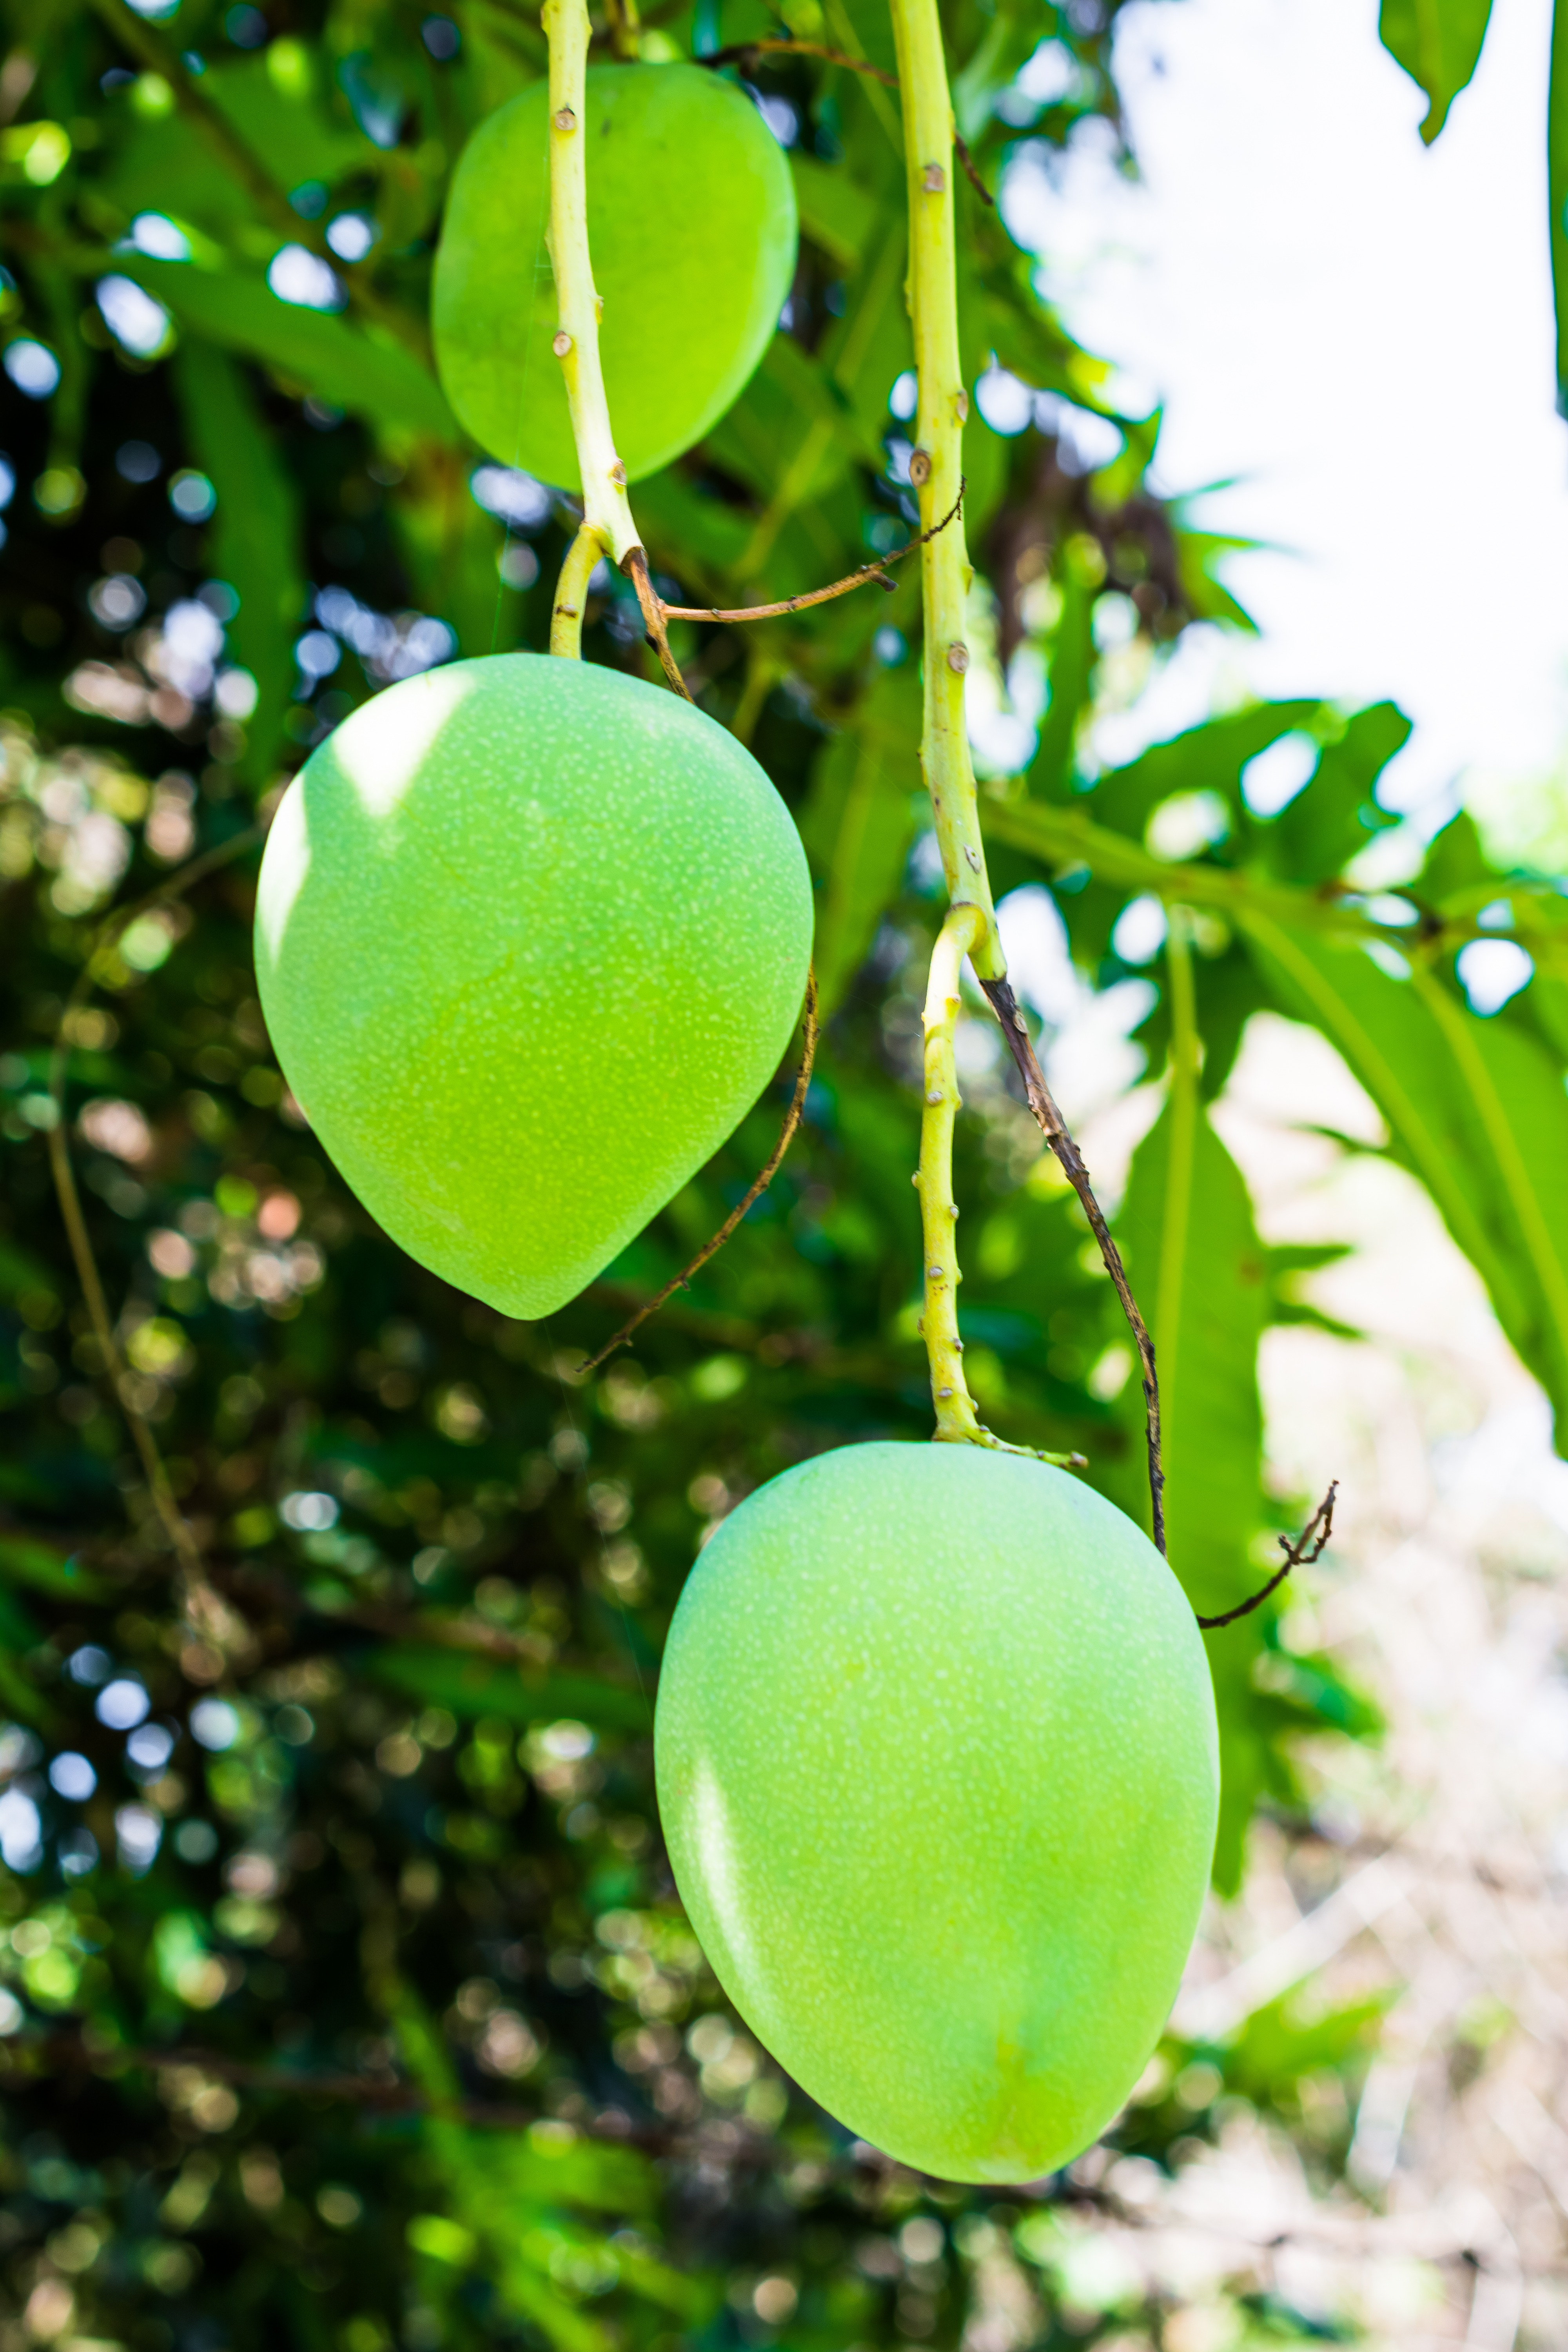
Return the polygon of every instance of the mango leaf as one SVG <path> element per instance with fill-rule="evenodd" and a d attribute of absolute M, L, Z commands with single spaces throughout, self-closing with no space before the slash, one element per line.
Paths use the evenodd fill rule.
<path fill-rule="evenodd" d="M 504 2197 L 538 2205 L 638 2213 L 648 2210 L 657 2194 L 657 2181 L 650 2160 L 633 2148 L 538 2126 L 523 2133 L 467 2135 L 468 2146 L 480 2173 Z"/>
<path fill-rule="evenodd" d="M 820 496 L 844 476 L 853 457 L 879 458 L 847 409 L 834 397 L 818 369 L 793 338 L 776 334 L 760 366 L 737 402 L 708 436 L 705 447 L 721 467 L 769 501 L 769 511 L 783 517 Z"/>
<path fill-rule="evenodd" d="M 42 1637 L 41 1630 L 23 1601 L 9 1587 L 0 1574 L 0 1648 L 20 1654 L 34 1646 Z"/>
<path fill-rule="evenodd" d="M 217 64 L 203 76 L 203 89 L 256 156 L 265 162 L 282 194 L 315 185 L 324 190 L 378 164 L 377 150 L 358 131 L 335 123 L 321 103 L 315 58 L 300 42 L 284 39 L 254 57 Z M 225 238 L 244 237 L 254 217 L 251 194 L 238 177 L 224 171 L 213 144 L 189 120 L 178 114 L 153 121 L 135 116 L 109 171 L 95 183 L 95 194 L 127 217 L 143 211 L 158 212 Z"/>
<path fill-rule="evenodd" d="M 456 444 L 461 437 L 434 376 L 401 344 L 377 337 L 333 315 L 284 302 L 273 293 L 262 276 L 240 269 L 207 270 L 187 263 L 157 261 L 138 254 L 122 256 L 121 266 L 164 305 L 185 331 L 263 362 L 325 402 L 393 432 L 413 432 Z"/>
<path fill-rule="evenodd" d="M 852 280 L 845 315 L 824 337 L 818 356 L 830 382 L 845 401 L 861 431 L 863 455 L 879 470 L 882 463 L 880 439 L 889 424 L 888 397 L 893 382 L 911 364 L 912 351 L 904 288 L 907 261 L 907 233 L 901 218 L 891 218 L 871 247 L 866 268 Z"/>
<path fill-rule="evenodd" d="M 1223 2049 L 1205 2051 L 1218 2062 L 1226 2089 L 1267 2108 L 1294 2104 L 1302 2077 L 1350 2066 L 1369 2056 L 1379 2025 L 1398 1991 L 1393 1986 L 1313 2018 L 1307 2010 L 1300 1988 L 1254 2011 Z"/>
<path fill-rule="evenodd" d="M 12 1300 L 29 1290 L 48 1291 L 51 1287 L 51 1276 L 46 1262 L 39 1256 L 19 1246 L 10 1239 L 0 1238 L 0 1298 Z"/>
<path fill-rule="evenodd" d="M 457 449 L 425 446 L 407 470 L 405 494 L 394 509 L 393 527 L 418 602 L 425 611 L 450 624 L 465 657 L 510 650 L 517 639 L 518 599 L 500 577 L 497 560 L 502 546 L 502 527 L 469 495 L 469 464 Z"/>
<path fill-rule="evenodd" d="M 1548 227 L 1555 308 L 1557 395 L 1558 413 L 1568 415 L 1568 0 L 1557 0 L 1553 10 L 1547 121 Z"/>
<path fill-rule="evenodd" d="M 566 1717 L 608 1730 L 647 1731 L 651 1725 L 652 1694 L 619 1686 L 595 1677 L 567 1673 L 532 1674 L 481 1654 L 441 1647 L 389 1645 L 369 1654 L 363 1667 L 372 1679 L 426 1706 L 440 1706 L 464 1720 L 492 1717 L 524 1725 Z"/>
<path fill-rule="evenodd" d="M 1180 504 L 1175 508 L 1177 567 L 1183 594 L 1194 618 L 1225 623 L 1243 632 L 1256 635 L 1258 624 L 1224 583 L 1220 570 L 1228 556 L 1251 550 L 1259 543 L 1247 538 L 1195 530 L 1185 520 Z"/>
<path fill-rule="evenodd" d="M 721 602 L 719 575 L 731 570 L 751 540 L 754 520 L 745 509 L 710 494 L 673 467 L 637 484 L 638 525 L 659 569 L 672 574 L 689 592 L 685 601 Z"/>
<path fill-rule="evenodd" d="M 1261 1580 L 1251 1555 L 1252 1539 L 1268 1515 L 1258 1484 L 1263 1421 L 1255 1365 L 1267 1309 L 1267 1265 L 1243 1179 L 1194 1096 L 1177 1089 L 1135 1155 L 1116 1232 L 1153 1340 L 1160 1372 L 1169 1559 L 1196 1612 L 1216 1615 L 1244 1598 Z M 1262 1626 L 1253 1617 L 1206 1636 L 1221 1726 L 1221 1814 L 1215 1863 L 1215 1884 L 1227 1894 L 1239 1885 L 1245 1832 L 1259 1791 L 1270 1782 L 1268 1695 L 1254 1690 L 1252 1677 Z M 1122 1391 L 1121 1405 L 1131 1444 L 1116 1475 L 1116 1500 L 1148 1526 L 1148 1503 L 1142 1482 L 1142 1395 L 1135 1378 Z"/>
<path fill-rule="evenodd" d="M 1365 1336 L 1363 1330 L 1329 1314 L 1300 1295 L 1296 1286 L 1298 1276 L 1341 1262 L 1352 1254 L 1350 1244 L 1279 1244 L 1266 1248 L 1268 1290 L 1268 1318 L 1271 1324 L 1311 1326 L 1341 1339 L 1358 1339 Z"/>
<path fill-rule="evenodd" d="M 237 594 L 239 607 L 226 627 L 227 652 L 257 680 L 259 699 L 248 728 L 241 771 L 254 785 L 266 782 L 283 744 L 285 719 L 296 674 L 291 648 L 306 601 L 298 488 L 263 425 L 239 366 L 211 342 L 184 341 L 174 354 L 174 374 L 191 447 L 200 467 L 212 479 L 217 499 L 210 540 L 212 566 Z"/>
<path fill-rule="evenodd" d="M 1491 0 L 1381 0 L 1379 33 L 1383 45 L 1426 93 L 1429 110 L 1420 127 L 1422 140 L 1429 145 L 1441 131 L 1453 100 L 1470 80 L 1478 64 L 1489 17 Z"/>
<path fill-rule="evenodd" d="M 1421 900 L 1439 912 L 1449 911 L 1457 899 L 1473 903 L 1473 895 L 1482 888 L 1490 895 L 1497 892 L 1499 877 L 1483 851 L 1478 829 L 1469 813 L 1461 811 L 1431 839 L 1423 865 L 1418 885 Z"/>
<path fill-rule="evenodd" d="M 1093 635 L 1094 589 L 1076 564 L 1064 567 L 1061 609 L 1047 648 L 1050 698 L 1039 730 L 1036 753 L 1026 779 L 1032 795 L 1058 802 L 1068 797 L 1074 768 L 1078 731 L 1089 703 L 1098 655 Z"/>
<path fill-rule="evenodd" d="M 982 543 L 984 535 L 1007 494 L 1011 446 L 1009 440 L 990 429 L 972 401 L 977 378 L 971 378 L 972 413 L 963 438 L 963 522 L 971 544 Z"/>
<path fill-rule="evenodd" d="M 83 1568 L 74 1555 L 69 1555 L 45 1542 L 17 1534 L 0 1535 L 0 1581 L 9 1584 L 22 1584 L 53 1598 L 87 1602 L 101 1602 L 112 1597 L 113 1588 Z"/>
<path fill-rule="evenodd" d="M 499 2256 L 497 2284 L 503 2305 L 542 2333 L 559 2352 L 609 2352 L 612 2340 L 605 2327 L 566 2299 L 551 2283 L 549 2273 L 534 2266 L 524 2252 L 507 2242 L 495 2250 Z M 583 2252 L 556 2232 L 542 2252 L 546 2257 L 575 2254 L 580 2263 Z"/>
<path fill-rule="evenodd" d="M 1381 969 L 1363 949 L 1249 913 L 1244 926 L 1281 1010 L 1312 1021 L 1336 1045 L 1388 1122 L 1394 1155 L 1424 1182 L 1456 1241 L 1482 1276 L 1504 1330 L 1552 1399 L 1560 1452 L 1568 1442 L 1568 1100 L 1560 1066 L 1518 1015 L 1478 1019 L 1445 976 L 1419 966 L 1403 979 Z"/>
<path fill-rule="evenodd" d="M 1257 1237 L 1243 1178 L 1198 1104 L 1176 1092 L 1136 1154 L 1116 1231 L 1155 1345 L 1160 1370 L 1165 1457 L 1167 1531 L 1172 1565 L 1200 1613 L 1217 1613 L 1243 1598 L 1258 1580 L 1247 1551 L 1263 1518 L 1257 1472 L 1262 1423 L 1255 1366 L 1268 1299 L 1266 1252 Z M 1131 1418 L 1141 1423 L 1141 1396 Z"/>
<path fill-rule="evenodd" d="M 1041 36 L 1038 11 L 1026 0 L 1001 0 L 980 42 L 952 83 L 954 112 L 961 136 L 973 142 L 988 124 L 994 101 L 1035 49 Z"/>
<path fill-rule="evenodd" d="M 795 150 L 788 155 L 802 232 L 845 272 L 858 268 L 866 259 L 875 237 L 889 216 L 888 209 L 877 196 L 858 184 L 847 171 Z"/>
<path fill-rule="evenodd" d="M 1321 718 L 1322 705 L 1301 699 L 1261 704 L 1203 724 L 1151 748 L 1128 766 L 1104 774 L 1093 790 L 1089 806 L 1096 822 L 1140 837 L 1150 815 L 1162 802 L 1179 793 L 1202 791 L 1215 793 L 1226 802 L 1234 826 L 1247 823 L 1240 790 L 1241 772 L 1254 758 L 1287 734 L 1310 728 Z"/>
<path fill-rule="evenodd" d="M 1271 860 L 1292 879 L 1310 883 L 1328 880 L 1339 873 L 1375 834 L 1397 821 L 1371 798 L 1376 779 L 1409 739 L 1413 723 L 1390 701 L 1357 712 L 1336 740 L 1325 745 L 1310 782 L 1266 830 Z"/>
<path fill-rule="evenodd" d="M 835 1008 L 864 960 L 884 910 L 897 898 L 915 824 L 920 777 L 921 688 L 912 663 L 906 670 L 882 671 L 858 713 L 856 726 L 835 738 L 818 758 L 800 825 L 808 854 L 824 884 L 818 905 L 815 951 L 821 1013 L 825 1019 Z"/>
<path fill-rule="evenodd" d="M 406 1980 L 389 1970 L 381 1982 L 382 2000 L 408 2072 L 437 2108 L 422 2132 L 423 2150 L 439 2212 L 413 2217 L 406 2231 L 411 2249 L 437 2266 L 432 2284 L 442 2299 L 449 2283 L 439 2274 L 448 2267 L 459 2279 L 476 2268 L 491 2279 L 500 2300 L 563 2352 L 608 2352 L 610 2338 L 553 2281 L 558 2268 L 593 2293 L 615 2284 L 619 2266 L 601 2237 L 566 2220 L 563 2206 L 644 2215 L 653 2203 L 656 2185 L 651 2164 L 635 2150 L 583 2138 L 574 2131 L 545 2123 L 523 2132 L 474 2132 L 441 2112 L 461 2095 L 449 2053 L 435 2020 Z"/>

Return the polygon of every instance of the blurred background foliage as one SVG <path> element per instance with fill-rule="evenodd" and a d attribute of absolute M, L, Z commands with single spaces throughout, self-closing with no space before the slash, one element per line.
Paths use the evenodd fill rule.
<path fill-rule="evenodd" d="M 768 1150 L 792 1075 L 585 1298 L 543 1326 L 510 1323 L 408 1263 L 371 1223 L 316 1147 L 269 1055 L 248 956 L 257 842 L 288 772 L 367 694 L 451 656 L 542 645 L 570 503 L 464 444 L 429 366 L 425 296 L 446 179 L 469 126 L 543 68 L 528 3 L 11 1 L 0 77 L 5 565 L 0 604 L 0 874 L 6 905 L 0 1315 L 0 2045 L 5 2065 L 0 2346 L 208 2352 L 251 2347 L 705 2346 L 1156 2342 L 1166 2315 L 1095 2253 L 1085 2219 L 1251 2103 L 1331 2182 L 1379 2010 L 1274 2003 L 1215 2047 L 1167 2043 L 1104 2148 L 1026 2194 L 963 2190 L 910 2177 L 811 2106 L 731 2015 L 679 1910 L 653 1809 L 649 1730 L 661 1636 L 697 1546 L 752 1486 L 818 1448 L 928 1429 L 914 1193 L 920 998 L 941 883 L 919 795 L 918 576 L 757 630 L 675 629 L 700 704 L 751 744 L 797 815 L 816 871 L 826 1034 L 800 1141 L 725 1253 L 593 1379 L 576 1368 L 719 1222 Z M 1134 1158 L 1118 1228 L 1165 1366 L 1173 1561 L 1200 1611 L 1234 1605 L 1316 1498 L 1264 1491 L 1256 1349 L 1268 1325 L 1315 1317 L 1300 1284 L 1331 1252 L 1268 1248 L 1208 1111 L 1256 1011 L 1315 1024 L 1348 1060 L 1553 1398 L 1568 1396 L 1568 992 L 1562 897 L 1543 877 L 1498 872 L 1464 814 L 1428 840 L 1384 814 L 1376 783 L 1409 730 L 1398 712 L 1299 702 L 1237 710 L 1108 771 L 1093 742 L 1194 619 L 1247 627 L 1216 572 L 1226 551 L 1150 484 L 1160 420 L 1120 414 L 1111 373 L 1062 332 L 996 209 L 960 184 L 976 730 L 998 896 L 1121 1014 L 1164 1103 Z M 902 544 L 914 521 L 898 114 L 878 81 L 815 57 L 740 62 L 792 161 L 804 237 L 786 318 L 753 383 L 701 447 L 635 494 L 666 593 L 728 604 L 791 595 Z M 1015 1441 L 1082 1450 L 1094 1482 L 1144 1510 L 1138 1383 L 1089 1231 L 1015 1091 L 978 996 L 961 1032 L 967 1366 L 989 1421 Z M 959 126 L 992 193 L 1017 143 L 1120 139 L 1106 7 L 958 4 L 946 12 Z M 1219 1893 L 1237 1889 L 1257 1808 L 1310 1822 L 1310 1740 L 1376 1738 L 1375 1701 L 1286 1643 L 1272 1606 L 1210 1640 L 1225 1745 Z M 890 31 L 875 0 L 671 0 L 605 28 L 650 64 L 783 34 L 892 68 Z M 655 677 L 628 583 L 601 576 L 589 609 L 589 657 Z M 72 1164 L 114 1334 L 107 1357 L 62 1225 L 56 1177 Z M 1309 2324 L 1263 2295 L 1236 2305 L 1232 2343 L 1305 2340 Z"/>

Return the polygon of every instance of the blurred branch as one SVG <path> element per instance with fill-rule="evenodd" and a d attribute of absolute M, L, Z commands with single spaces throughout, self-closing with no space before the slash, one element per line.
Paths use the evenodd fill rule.
<path fill-rule="evenodd" d="M 265 2095 L 353 2104 L 381 2114 L 425 2116 L 486 2131 L 527 2131 L 541 2125 L 575 2137 L 635 2147 L 652 2155 L 687 2155 L 703 2160 L 766 2167 L 795 2162 L 795 2153 L 764 2135 L 749 2133 L 725 2120 L 708 2130 L 684 2131 L 637 2122 L 619 2107 L 564 2125 L 541 2106 L 430 2096 L 405 2080 L 253 2064 L 200 2046 L 89 2048 L 79 2032 L 35 2036 L 14 2035 L 0 2043 L 0 2074 L 20 2082 L 57 2079 L 68 2071 L 106 2075 L 140 2068 L 159 2074 L 191 2069 L 211 2080 Z"/>
<path fill-rule="evenodd" d="M 141 898 L 112 914 L 96 933 L 60 1016 L 49 1062 L 47 1092 L 56 1114 L 47 1139 L 52 1176 L 67 1235 L 101 1358 L 103 1371 L 133 1438 L 157 1515 L 179 1564 L 187 1603 L 199 1617 L 210 1617 L 216 1602 L 195 1540 L 175 1497 L 151 1424 L 134 1402 L 82 1209 L 70 1154 L 65 1098 L 74 1018 L 94 990 L 99 960 L 141 915 L 187 894 L 197 883 L 263 841 L 268 827 L 264 820 L 195 858 Z"/>

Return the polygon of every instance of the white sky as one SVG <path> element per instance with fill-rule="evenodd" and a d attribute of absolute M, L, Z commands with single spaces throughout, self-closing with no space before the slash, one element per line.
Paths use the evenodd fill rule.
<path fill-rule="evenodd" d="M 1398 799 L 1411 807 L 1465 775 L 1468 793 L 1556 768 L 1568 743 L 1568 428 L 1555 415 L 1543 155 L 1550 0 L 1510 0 L 1496 9 L 1479 71 L 1431 151 L 1418 141 L 1423 97 L 1377 44 L 1375 0 L 1143 0 L 1122 16 L 1117 59 L 1143 184 L 1121 182 L 1092 145 L 1070 155 L 1053 185 L 1037 169 L 1015 171 L 1005 197 L 1009 221 L 1046 257 L 1047 282 L 1075 333 L 1166 404 L 1159 482 L 1173 492 L 1242 477 L 1201 502 L 1198 520 L 1294 551 L 1235 558 L 1227 578 L 1264 630 L 1251 647 L 1202 632 L 1150 691 L 1142 732 L 1162 737 L 1206 715 L 1216 688 L 1399 700 L 1418 726 L 1399 770 Z"/>

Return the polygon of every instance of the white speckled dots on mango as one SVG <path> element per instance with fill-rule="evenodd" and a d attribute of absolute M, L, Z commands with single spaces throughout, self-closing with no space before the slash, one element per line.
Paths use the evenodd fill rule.
<path fill-rule="evenodd" d="M 733 1129 L 779 1065 L 802 1003 L 811 944 L 811 890 L 803 851 L 787 811 L 757 763 L 724 730 L 670 694 L 598 666 L 516 654 L 456 664 L 393 687 L 357 711 L 312 754 L 280 805 L 262 866 L 255 937 L 260 999 L 283 1072 L 321 1140 L 369 1210 L 409 1253 L 455 1285 L 520 1318 L 545 1316 L 590 1282 Z"/>
<path fill-rule="evenodd" d="M 1134 1525 L 1090 1488 L 1045 1464 L 966 1445 L 875 1443 L 843 1447 L 784 1473 L 743 1502 L 703 1550 L 676 1612 L 660 1678 L 656 1739 L 660 1812 L 679 1891 L 711 1966 L 753 2031 L 804 2088 L 858 2135 L 921 2170 L 963 2181 L 1026 2180 L 1055 2168 L 1089 2144 L 1124 2101 L 1152 2050 L 1176 1990 L 1206 1887 L 1218 1803 L 1217 1743 L 1209 1671 L 1195 1622 L 1173 1573 Z"/>

